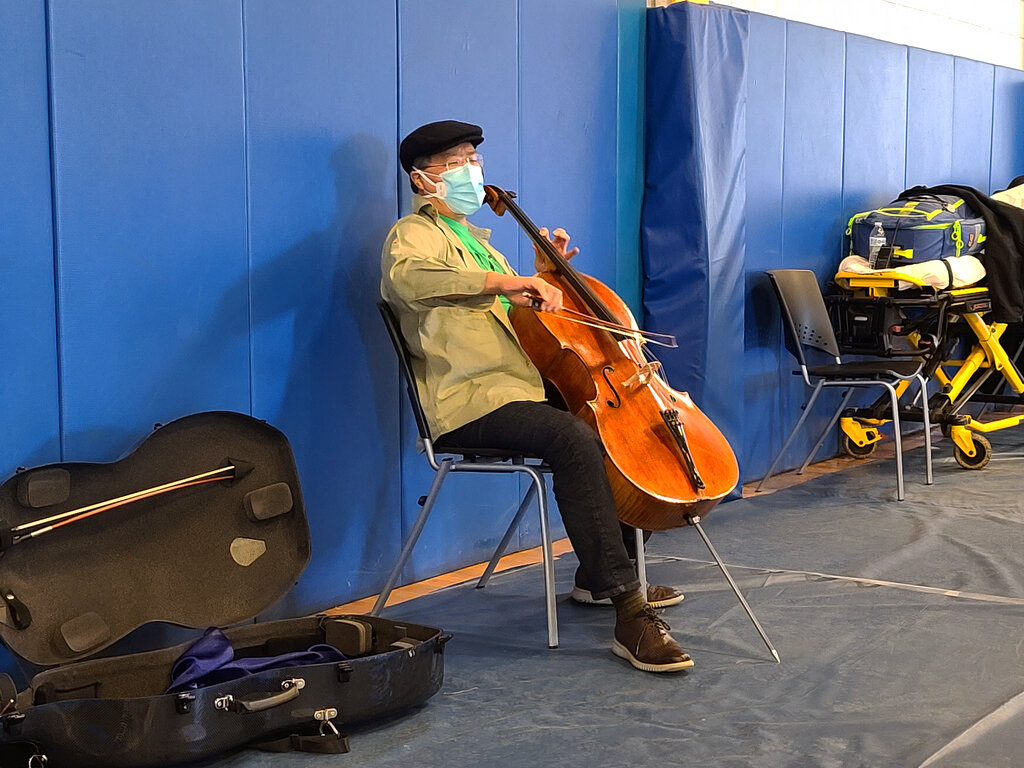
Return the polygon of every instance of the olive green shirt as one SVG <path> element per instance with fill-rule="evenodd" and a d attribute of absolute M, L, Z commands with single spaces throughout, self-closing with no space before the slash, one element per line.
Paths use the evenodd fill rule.
<path fill-rule="evenodd" d="M 412 358 L 413 373 L 432 437 L 438 437 L 514 401 L 544 401 L 542 378 L 521 347 L 506 312 L 495 295 L 481 295 L 487 274 L 450 227 L 446 225 L 427 198 L 413 196 L 414 213 L 400 219 L 390 230 L 382 249 L 381 294 L 395 312 Z M 468 225 L 472 234 L 508 274 L 516 274 L 502 254 L 488 245 L 490 230 Z"/>

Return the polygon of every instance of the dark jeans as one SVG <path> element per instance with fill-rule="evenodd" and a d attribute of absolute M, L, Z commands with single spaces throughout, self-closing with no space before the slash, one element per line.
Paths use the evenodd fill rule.
<path fill-rule="evenodd" d="M 617 517 L 611 490 L 605 471 L 602 445 L 596 434 L 583 421 L 571 414 L 544 403 L 530 402 L 514 402 L 438 438 L 435 443 L 438 450 L 475 447 L 519 451 L 542 460 L 552 468 L 553 491 L 568 536 L 579 559 L 589 587 L 596 600 L 639 589 L 639 581 L 624 542 L 624 534 Z M 629 528 L 628 538 L 635 536 Z"/>

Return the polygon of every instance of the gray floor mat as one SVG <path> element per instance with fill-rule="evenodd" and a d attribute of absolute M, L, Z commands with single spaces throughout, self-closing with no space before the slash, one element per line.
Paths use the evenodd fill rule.
<path fill-rule="evenodd" d="M 995 456 L 985 471 L 963 471 L 948 456 L 948 440 L 936 447 L 935 485 L 923 486 L 923 456 L 919 448 L 907 457 L 907 500 L 895 503 L 892 461 L 871 463 L 809 481 L 802 486 L 724 505 L 707 518 L 704 525 L 783 659 L 776 665 L 694 531 L 685 529 L 657 534 L 650 544 L 651 580 L 682 586 L 688 598 L 663 613 L 697 665 L 687 673 L 660 676 L 637 672 L 609 652 L 614 611 L 576 605 L 568 599 L 576 559 L 567 555 L 557 562 L 561 648 L 546 649 L 540 568 L 530 567 L 497 575 L 485 591 L 463 585 L 388 609 L 386 615 L 443 627 L 455 634 L 446 651 L 446 680 L 441 692 L 423 708 L 385 723 L 349 728 L 353 754 L 338 757 L 274 756 L 245 751 L 214 764 L 218 766 L 304 765 L 601 766 L 675 765 L 728 767 L 1015 766 L 1024 763 L 1024 585 L 1023 438 L 1013 429 L 993 435 Z"/>

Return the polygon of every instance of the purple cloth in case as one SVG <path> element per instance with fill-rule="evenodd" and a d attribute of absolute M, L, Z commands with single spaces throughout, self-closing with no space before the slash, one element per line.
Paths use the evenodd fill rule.
<path fill-rule="evenodd" d="M 294 652 L 271 657 L 251 657 L 236 659 L 230 642 L 221 630 L 212 627 L 207 629 L 203 636 L 185 651 L 174 664 L 171 671 L 171 684 L 165 693 L 173 693 L 200 688 L 240 678 L 246 675 L 270 669 L 341 661 L 346 659 L 345 655 L 335 647 L 325 644 L 317 644 L 304 651 Z"/>

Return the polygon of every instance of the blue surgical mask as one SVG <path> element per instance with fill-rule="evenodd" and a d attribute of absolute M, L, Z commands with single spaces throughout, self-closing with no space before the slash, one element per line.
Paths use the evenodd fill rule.
<path fill-rule="evenodd" d="M 441 181 L 435 183 L 435 193 L 425 193 L 425 196 L 441 199 L 453 212 L 463 215 L 470 215 L 479 210 L 484 200 L 483 173 L 481 167 L 472 163 L 466 163 L 458 167 L 444 172 L 440 174 Z"/>

